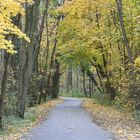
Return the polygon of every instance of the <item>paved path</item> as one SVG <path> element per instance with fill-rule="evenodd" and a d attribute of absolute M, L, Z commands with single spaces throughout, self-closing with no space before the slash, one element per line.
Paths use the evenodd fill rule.
<path fill-rule="evenodd" d="M 60 104 L 56 107 L 53 110 L 50 114 L 47 120 L 43 121 L 38 127 L 32 130 L 28 136 L 24 136 L 24 140 L 114 140 L 111 138 L 111 134 L 110 134 L 102 129 L 102 128 L 93 123 L 89 115 L 84 110 L 81 106 L 82 100 L 78 99 L 70 98 L 64 98 L 64 102 Z"/>

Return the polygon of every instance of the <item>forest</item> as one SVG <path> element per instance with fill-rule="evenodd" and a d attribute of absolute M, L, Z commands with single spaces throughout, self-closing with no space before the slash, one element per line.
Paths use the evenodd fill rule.
<path fill-rule="evenodd" d="M 87 98 L 92 98 L 99 94 L 103 100 L 108 99 L 110 104 L 114 104 L 124 110 L 136 115 L 140 118 L 140 0 L 0 0 L 0 128 L 2 131 L 5 125 L 4 120 L 6 116 L 14 116 L 18 118 L 24 119 L 26 109 L 43 103 L 49 100 L 58 98 L 62 92 L 66 94 L 70 93 L 79 94 Z"/>

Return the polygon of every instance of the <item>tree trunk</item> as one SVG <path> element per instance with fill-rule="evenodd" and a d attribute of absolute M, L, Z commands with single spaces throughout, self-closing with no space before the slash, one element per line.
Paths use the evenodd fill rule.
<path fill-rule="evenodd" d="M 56 27 L 56 31 L 55 35 L 54 44 L 51 56 L 49 67 L 49 71 L 46 84 L 46 93 L 44 95 L 44 103 L 46 101 L 47 97 L 48 94 L 50 96 L 51 95 L 50 90 L 50 86 L 51 78 L 52 74 L 51 71 L 53 64 L 54 59 L 57 47 L 58 39 L 57 41 L 58 28 L 60 20 L 60 19 L 59 17 L 57 23 Z"/>
<path fill-rule="evenodd" d="M 85 96 L 85 97 L 89 97 L 87 96 L 86 85 L 85 72 L 85 71 L 83 67 L 82 68 L 83 80 L 83 88 Z"/>
<path fill-rule="evenodd" d="M 87 72 L 87 76 L 89 76 L 94 84 L 96 86 L 100 93 L 102 93 L 102 91 L 94 77 L 93 73 L 89 70 Z"/>
<path fill-rule="evenodd" d="M 123 38 L 125 46 L 127 51 L 130 64 L 130 77 L 133 81 L 134 77 L 133 78 L 134 74 L 134 69 L 133 62 L 134 64 L 133 59 L 133 58 L 130 46 L 129 45 L 129 41 L 127 36 L 125 27 L 124 22 L 122 8 L 122 0 L 116 0 L 118 13 L 119 17 L 120 25 Z"/>
<path fill-rule="evenodd" d="M 4 56 L 5 54 L 4 66 L 4 70 L 2 78 L 1 88 L 0 99 L 0 130 L 4 129 L 3 128 L 3 120 L 2 122 L 3 116 L 3 111 L 4 105 L 3 107 L 4 102 L 4 98 L 6 90 L 7 75 L 8 64 L 9 60 L 9 54 L 5 52 Z"/>
<path fill-rule="evenodd" d="M 92 91 L 91 82 L 91 78 L 89 76 L 89 97 L 92 98 Z"/>
<path fill-rule="evenodd" d="M 72 81 L 73 83 L 72 74 L 72 69 L 69 65 L 67 75 L 67 92 L 68 94 L 70 90 L 71 91 L 73 87 L 72 83 L 73 85 Z"/>
<path fill-rule="evenodd" d="M 30 38 L 31 39 L 31 43 L 23 43 L 23 48 L 21 49 L 20 56 L 20 60 L 21 60 L 20 64 L 19 68 L 20 66 L 19 85 L 19 97 L 18 101 L 17 116 L 21 118 L 24 118 L 25 106 L 27 93 L 28 91 L 29 83 L 33 70 L 34 66 L 34 62 L 36 54 L 37 47 L 39 47 L 38 43 L 39 39 L 39 36 L 34 33 L 38 33 L 39 14 L 39 10 L 40 0 L 38 0 L 33 4 L 35 5 L 30 5 L 26 4 L 26 17 L 25 15 L 26 20 L 25 31 Z M 34 19 L 33 17 L 34 14 Z M 34 24 L 31 23 L 33 22 Z"/>
<path fill-rule="evenodd" d="M 44 95 L 44 100 L 45 102 L 46 100 L 45 97 L 46 98 L 43 92 L 44 89 L 46 84 L 45 85 L 47 78 L 48 80 L 48 75 L 49 77 L 48 72 L 48 67 L 49 63 L 48 65 L 49 53 L 50 47 L 49 43 L 50 45 L 49 40 L 49 32 L 48 27 L 49 29 L 48 24 L 48 12 L 49 4 L 49 0 L 46 0 L 46 8 L 44 12 L 44 14 L 46 17 L 46 25 L 45 23 L 46 27 L 46 47 L 44 55 L 45 57 L 45 65 L 43 69 L 43 76 L 41 80 L 40 88 L 39 92 L 40 90 L 39 99 L 38 103 L 41 104 L 41 101 Z"/>
<path fill-rule="evenodd" d="M 54 67 L 55 71 L 54 74 L 52 78 L 52 93 L 51 97 L 53 98 L 57 98 L 58 96 L 59 91 L 59 87 L 60 73 L 60 65 L 58 61 L 56 59 L 54 63 Z"/>

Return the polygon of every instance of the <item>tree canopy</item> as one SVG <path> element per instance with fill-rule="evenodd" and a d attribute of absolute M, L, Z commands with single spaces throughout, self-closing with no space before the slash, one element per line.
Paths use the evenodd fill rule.
<path fill-rule="evenodd" d="M 0 74 L 0 128 L 3 128 L 3 117 L 7 115 L 12 115 L 24 119 L 25 112 L 27 107 L 31 107 L 47 101 L 48 99 L 57 98 L 61 91 L 69 92 L 73 91 L 82 92 L 85 97 L 92 97 L 96 94 L 102 95 L 102 97 L 108 98 L 112 104 L 118 105 L 131 112 L 140 110 L 140 28 L 140 4 L 139 0 L 57 0 L 0 0 Z"/>

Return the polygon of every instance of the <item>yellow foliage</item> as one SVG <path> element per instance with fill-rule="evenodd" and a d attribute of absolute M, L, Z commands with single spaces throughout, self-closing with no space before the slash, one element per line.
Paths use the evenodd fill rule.
<path fill-rule="evenodd" d="M 140 57 L 138 57 L 135 61 L 135 66 L 140 68 Z"/>
<path fill-rule="evenodd" d="M 25 1 L 23 2 L 23 0 L 4 0 L 6 1 L 0 0 L 0 49 L 3 49 L 8 51 L 6 52 L 12 53 L 16 53 L 16 51 L 14 51 L 14 46 L 11 41 L 7 40 L 5 37 L 5 35 L 13 34 L 18 36 L 18 37 L 22 39 L 22 38 L 29 42 L 30 41 L 28 37 L 23 33 L 22 33 L 20 29 L 12 23 L 12 19 L 11 19 L 12 17 L 17 15 L 18 14 L 22 14 L 23 16 L 24 12 L 24 9 L 22 7 L 22 3 L 26 3 L 25 2 Z M 27 1 L 30 2 L 32 1 Z"/>
<path fill-rule="evenodd" d="M 60 52 L 64 54 L 72 52 L 71 50 L 75 51 L 75 55 L 76 53 L 78 54 L 74 56 L 79 58 L 81 61 L 81 57 L 78 56 L 82 56 L 83 59 L 84 57 L 86 62 L 86 59 L 91 60 L 92 60 L 93 56 L 97 58 L 96 62 L 100 64 L 101 58 L 101 53 L 100 49 L 97 49 L 101 42 L 104 42 L 104 48 L 110 44 L 112 40 L 111 39 L 108 24 L 108 15 L 110 15 L 110 11 L 112 8 L 114 3 L 110 2 L 110 0 L 105 0 L 107 1 L 101 0 L 73 0 L 71 1 L 66 1 L 65 4 L 58 9 L 59 13 L 61 13 L 66 16 L 65 17 L 63 21 L 61 22 L 59 30 L 59 39 L 61 49 L 60 47 Z M 99 21 L 100 27 L 99 29 L 97 21 L 96 16 L 98 13 L 100 17 L 102 17 Z M 107 51 L 111 51 L 109 46 Z M 114 29 L 112 32 L 114 31 L 115 33 Z"/>

